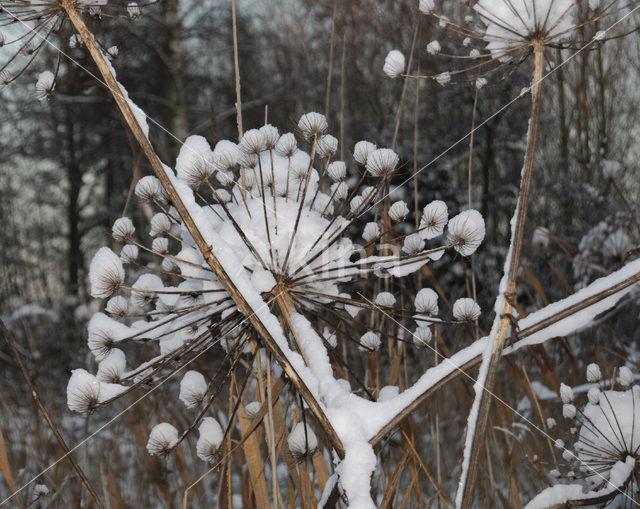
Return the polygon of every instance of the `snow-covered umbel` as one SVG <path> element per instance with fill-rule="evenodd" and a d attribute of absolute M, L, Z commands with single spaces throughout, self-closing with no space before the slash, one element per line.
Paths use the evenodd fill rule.
<path fill-rule="evenodd" d="M 203 402 L 206 396 L 207 390 L 207 384 L 203 375 L 197 371 L 191 370 L 186 372 L 180 383 L 180 393 L 179 397 L 188 409 L 189 408 L 197 406 Z"/>
<path fill-rule="evenodd" d="M 91 295 L 96 298 L 103 298 L 111 296 L 117 290 L 118 290 L 124 281 L 125 273 L 121 259 L 110 249 L 103 246 L 94 256 L 90 265 L 89 277 L 91 285 Z"/>
<path fill-rule="evenodd" d="M 419 11 L 425 14 L 430 14 L 435 8 L 435 0 L 420 0 L 419 3 Z"/>
<path fill-rule="evenodd" d="M 301 461 L 316 450 L 318 445 L 317 437 L 311 428 L 300 421 L 294 427 L 288 437 L 287 440 L 290 451 L 296 461 Z"/>
<path fill-rule="evenodd" d="M 537 38 L 548 44 L 566 39 L 576 24 L 575 15 L 577 8 L 576 0 L 480 0 L 473 7 L 481 18 L 486 27 L 484 38 L 487 42 L 487 48 L 496 60 L 509 60 L 512 56 L 512 52 L 519 49 L 524 45 L 529 45 L 532 39 Z"/>
<path fill-rule="evenodd" d="M 198 457 L 203 460 L 211 463 L 215 461 L 216 457 L 224 436 L 223 430 L 217 420 L 211 417 L 205 417 L 202 421 L 199 427 L 199 436 L 196 447 Z"/>
<path fill-rule="evenodd" d="M 394 79 L 404 73 L 405 67 L 405 58 L 403 54 L 398 50 L 392 50 L 386 56 L 383 68 L 384 73 L 390 78 Z"/>
<path fill-rule="evenodd" d="M 618 379 L 618 388 L 612 380 L 601 380 L 600 368 L 595 364 L 590 364 L 586 371 L 587 382 L 598 382 L 588 387 L 587 394 L 580 397 L 579 409 L 569 404 L 577 395 L 566 385 L 562 384 L 563 415 L 572 419 L 570 436 L 573 443 L 566 445 L 560 438 L 563 459 L 562 470 L 556 473 L 572 483 L 577 479 L 582 480 L 580 484 L 559 484 L 542 492 L 527 507 L 543 507 L 575 501 L 596 500 L 600 503 L 607 502 L 613 507 L 637 507 L 640 487 L 637 475 L 632 475 L 640 459 L 640 387 L 633 385 L 634 376 L 631 370 L 623 366 L 618 370 L 625 380 Z M 573 411 L 567 416 L 566 407 L 572 407 Z"/>
<path fill-rule="evenodd" d="M 485 234 L 485 226 L 483 217 L 477 210 L 471 209 L 462 212 L 450 220 L 447 228 L 447 242 L 453 245 L 455 250 L 464 256 L 471 256 L 484 240 Z"/>
<path fill-rule="evenodd" d="M 175 172 L 165 169 L 197 226 L 216 257 L 225 261 L 226 274 L 278 338 L 313 393 L 324 406 L 350 395 L 359 398 L 348 382 L 335 380 L 334 370 L 343 360 L 341 346 L 367 363 L 389 362 L 385 349 L 403 340 L 413 349 L 428 348 L 439 325 L 438 298 L 432 289 L 422 289 L 415 298 L 415 333 L 399 337 L 393 317 L 401 314 L 407 294 L 394 287 L 382 287 L 380 277 L 402 278 L 441 258 L 447 249 L 453 257 L 472 254 L 484 237 L 484 224 L 478 211 L 466 211 L 449 220 L 446 204 L 434 200 L 423 209 L 418 228 L 405 200 L 389 201 L 385 193 L 401 161 L 399 153 L 363 140 L 354 146 L 353 160 L 336 160 L 338 140 L 329 133 L 327 119 L 318 112 L 303 114 L 297 125 L 300 141 L 291 133 L 281 135 L 273 125 L 247 130 L 239 144 L 225 139 L 212 148 L 203 137 L 189 136 L 179 154 Z M 120 218 L 113 224 L 112 235 L 119 247 L 99 249 L 90 264 L 91 295 L 105 300 L 104 311 L 95 314 L 89 322 L 87 344 L 98 366 L 97 376 L 77 369 L 69 384 L 69 408 L 86 414 L 125 391 L 164 381 L 185 367 L 177 394 L 192 421 L 185 431 L 200 430 L 196 454 L 205 461 L 215 461 L 224 434 L 210 413 L 222 383 L 221 375 L 243 365 L 249 377 L 264 377 L 271 372 L 271 359 L 256 333 L 203 256 L 156 176 L 139 179 L 134 192 L 152 213 L 148 228 L 135 227 L 129 218 Z M 176 429 L 164 423 L 153 429 L 147 446 L 150 454 L 165 454 L 179 441 Z M 299 440 L 304 427 L 293 428 L 289 441 L 293 455 L 302 457 L 317 448 L 315 436 L 307 429 L 308 444 Z M 244 402 L 250 418 L 262 405 Z M 390 399 L 375 404 L 393 404 L 397 396 L 389 392 Z M 259 359 L 249 344 L 258 340 Z M 437 239 L 449 224 L 447 239 Z M 343 475 L 346 492 L 350 491 L 347 473 Z M 205 372 L 209 359 L 216 368 Z M 130 366 L 131 359 L 140 359 L 141 364 Z M 143 358 L 151 350 L 155 356 Z"/>
<path fill-rule="evenodd" d="M 416 310 L 419 314 L 424 314 L 430 316 L 437 316 L 438 312 L 438 298 L 437 293 L 433 290 L 428 288 L 424 288 L 419 290 L 415 298 L 414 303 Z"/>
<path fill-rule="evenodd" d="M 49 71 L 45 71 L 40 73 L 35 87 L 36 89 L 36 95 L 39 100 L 42 101 L 46 100 L 53 91 L 55 84 L 55 77 L 53 73 Z"/>
<path fill-rule="evenodd" d="M 178 441 L 178 431 L 173 425 L 166 423 L 161 423 L 153 427 L 150 433 L 146 448 L 150 455 L 166 455 L 174 448 Z"/>
<path fill-rule="evenodd" d="M 477 320 L 481 314 L 481 310 L 478 304 L 472 298 L 462 298 L 457 300 L 456 300 L 453 306 L 453 315 L 456 320 L 464 322 Z"/>

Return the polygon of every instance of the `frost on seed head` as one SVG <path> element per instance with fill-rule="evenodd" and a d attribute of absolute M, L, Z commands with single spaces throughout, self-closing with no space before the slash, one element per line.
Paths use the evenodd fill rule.
<path fill-rule="evenodd" d="M 326 134 L 319 137 L 317 141 L 317 155 L 322 158 L 330 158 L 336 153 L 338 146 L 338 141 L 333 135 Z"/>
<path fill-rule="evenodd" d="M 429 288 L 422 288 L 416 295 L 414 301 L 414 305 L 418 313 L 430 316 L 437 316 L 439 310 L 438 307 L 438 296 L 436 292 Z"/>
<path fill-rule="evenodd" d="M 537 248 L 541 249 L 547 247 L 549 243 L 550 237 L 549 238 L 550 233 L 548 229 L 541 226 L 535 227 L 532 237 L 532 245 Z"/>
<path fill-rule="evenodd" d="M 453 307 L 453 315 L 455 319 L 462 322 L 475 321 L 480 317 L 481 313 L 480 307 L 472 298 L 462 298 L 455 301 Z"/>
<path fill-rule="evenodd" d="M 124 352 L 116 348 L 112 348 L 109 353 L 100 361 L 96 377 L 100 382 L 110 383 L 114 384 L 119 383 L 126 367 L 126 358 Z"/>
<path fill-rule="evenodd" d="M 346 174 L 346 164 L 342 161 L 335 161 L 330 163 L 327 169 L 327 173 L 330 178 L 335 182 L 341 182 L 345 178 Z"/>
<path fill-rule="evenodd" d="M 44 71 L 38 75 L 38 79 L 35 86 L 36 92 L 36 96 L 38 100 L 43 101 L 47 99 L 53 91 L 55 87 L 55 77 L 53 73 L 49 71 Z"/>
<path fill-rule="evenodd" d="M 438 54 L 441 50 L 441 46 L 438 40 L 434 40 L 427 44 L 426 49 L 429 54 L 433 55 Z"/>
<path fill-rule="evenodd" d="M 287 442 L 292 455 L 298 463 L 313 453 L 317 449 L 318 445 L 317 437 L 311 428 L 300 421 L 294 427 L 288 437 Z"/>
<path fill-rule="evenodd" d="M 577 412 L 576 407 L 572 404 L 564 404 L 563 407 L 563 416 L 567 419 L 571 419 L 575 418 Z"/>
<path fill-rule="evenodd" d="M 180 383 L 180 390 L 179 399 L 184 403 L 187 408 L 192 408 L 201 404 L 205 399 L 207 392 L 207 384 L 203 375 L 197 371 L 191 370 L 185 373 Z"/>
<path fill-rule="evenodd" d="M 385 307 L 390 307 L 395 304 L 396 300 L 392 293 L 388 292 L 379 292 L 375 299 L 375 305 Z"/>
<path fill-rule="evenodd" d="M 280 137 L 278 130 L 276 127 L 270 124 L 266 124 L 258 130 L 263 134 L 264 138 L 265 146 L 267 150 L 271 150 L 275 149 Z"/>
<path fill-rule="evenodd" d="M 602 160 L 601 164 L 603 175 L 605 179 L 610 180 L 615 178 L 619 174 L 622 169 L 622 165 L 620 162 L 613 160 Z"/>
<path fill-rule="evenodd" d="M 135 231 L 135 228 L 130 218 L 126 217 L 121 217 L 114 222 L 112 229 L 112 236 L 115 240 L 120 241 L 126 241 L 130 239 Z"/>
<path fill-rule="evenodd" d="M 360 345 L 359 350 L 365 352 L 372 352 L 380 348 L 381 344 L 381 340 L 379 335 L 371 331 L 370 331 L 363 335 L 360 339 Z"/>
<path fill-rule="evenodd" d="M 419 234 L 425 239 L 432 239 L 438 237 L 443 233 L 444 229 L 448 222 L 448 209 L 445 202 L 438 200 L 434 200 L 424 207 L 422 216 L 420 221 Z"/>
<path fill-rule="evenodd" d="M 150 236 L 154 237 L 162 235 L 166 235 L 171 229 L 171 221 L 168 216 L 164 213 L 161 212 L 154 215 L 151 220 L 150 225 Z"/>
<path fill-rule="evenodd" d="M 234 169 L 238 161 L 239 151 L 238 146 L 234 143 L 228 140 L 220 140 L 216 145 L 213 151 L 212 157 L 212 161 L 217 171 L 230 171 Z"/>
<path fill-rule="evenodd" d="M 238 146 L 241 151 L 247 154 L 259 154 L 266 149 L 266 138 L 264 133 L 258 129 L 252 129 L 245 132 Z"/>
<path fill-rule="evenodd" d="M 176 175 L 190 187 L 195 189 L 207 181 L 215 171 L 215 167 L 213 161 L 213 153 L 207 141 L 204 137 L 194 135 L 187 138 L 181 148 L 176 163 Z"/>
<path fill-rule="evenodd" d="M 124 263 L 132 264 L 138 259 L 139 250 L 137 246 L 133 244 L 127 244 L 121 249 L 120 256 L 120 260 Z"/>
<path fill-rule="evenodd" d="M 448 224 L 446 242 L 453 245 L 455 250 L 463 256 L 469 256 L 475 252 L 485 238 L 485 224 L 482 215 L 476 209 L 470 209 L 462 212 L 450 220 Z"/>
<path fill-rule="evenodd" d="M 125 316 L 128 310 L 128 302 L 126 298 L 118 295 L 113 297 L 107 301 L 106 305 L 105 310 L 109 315 L 121 317 Z"/>
<path fill-rule="evenodd" d="M 199 433 L 199 438 L 196 445 L 197 456 L 202 460 L 213 464 L 217 458 L 219 449 L 222 443 L 224 435 L 223 431 L 217 420 L 211 417 L 205 417 L 202 421 L 198 429 Z"/>
<path fill-rule="evenodd" d="M 151 176 L 145 176 L 138 181 L 135 188 L 135 192 L 136 196 L 143 200 L 151 202 L 156 201 L 160 203 L 166 203 L 168 199 L 164 190 L 158 178 Z"/>
<path fill-rule="evenodd" d="M 365 225 L 362 236 L 364 240 L 368 243 L 373 241 L 380 237 L 381 232 L 379 226 L 376 222 L 370 222 Z"/>
<path fill-rule="evenodd" d="M 259 401 L 255 401 L 248 403 L 245 408 L 245 410 L 249 419 L 253 419 L 255 418 L 262 407 L 262 403 Z"/>
<path fill-rule="evenodd" d="M 42 484 L 36 484 L 34 488 L 34 495 L 37 497 L 42 497 L 47 496 L 51 493 L 49 489 L 46 485 Z"/>
<path fill-rule="evenodd" d="M 282 156 L 289 158 L 293 156 L 298 149 L 297 147 L 297 143 L 294 133 L 286 133 L 280 137 L 275 147 L 276 152 Z"/>
<path fill-rule="evenodd" d="M 588 390 L 587 397 L 588 395 L 588 400 L 590 404 L 595 405 L 599 404 L 601 395 L 600 389 L 596 387 L 592 387 Z"/>
<path fill-rule="evenodd" d="M 130 18 L 132 19 L 136 19 L 140 16 L 141 12 L 139 7 L 137 3 L 135 2 L 131 2 L 127 4 L 127 12 Z"/>
<path fill-rule="evenodd" d="M 621 385 L 625 387 L 628 387 L 632 385 L 634 377 L 632 372 L 627 366 L 622 366 L 619 370 L 618 380 Z"/>
<path fill-rule="evenodd" d="M 168 249 L 168 244 L 169 246 L 168 239 L 165 237 L 158 237 L 153 240 L 152 245 L 152 250 L 157 253 L 166 253 Z"/>
<path fill-rule="evenodd" d="M 592 363 L 587 366 L 586 373 L 586 377 L 588 382 L 592 383 L 599 382 L 601 378 L 601 370 L 597 363 Z"/>
<path fill-rule="evenodd" d="M 409 255 L 413 255 L 418 253 L 423 250 L 424 246 L 424 239 L 418 234 L 414 233 L 414 234 L 409 235 L 405 238 L 402 249 L 403 252 Z"/>
<path fill-rule="evenodd" d="M 563 403 L 567 404 L 572 402 L 574 397 L 573 393 L 573 389 L 569 386 L 563 383 L 561 383 L 560 388 L 560 396 Z"/>
<path fill-rule="evenodd" d="M 392 50 L 386 56 L 383 68 L 384 73 L 390 78 L 394 79 L 404 73 L 405 67 L 405 57 L 400 51 L 396 50 Z"/>
<path fill-rule="evenodd" d="M 405 201 L 400 200 L 392 204 L 388 212 L 389 217 L 395 222 L 399 222 L 402 221 L 406 218 L 410 211 Z"/>
<path fill-rule="evenodd" d="M 302 115 L 298 123 L 298 128 L 304 137 L 304 138 L 308 140 L 314 137 L 318 137 L 326 133 L 328 128 L 328 124 L 325 116 L 316 112 L 311 112 Z"/>
<path fill-rule="evenodd" d="M 448 72 L 438 74 L 435 78 L 436 82 L 441 86 L 445 86 L 450 83 L 451 79 L 451 74 Z"/>
<path fill-rule="evenodd" d="M 74 369 L 67 385 L 67 405 L 70 410 L 78 412 L 85 415 L 89 413 L 96 407 L 99 402 L 100 388 L 100 383 L 96 377 L 83 369 Z"/>
<path fill-rule="evenodd" d="M 435 0 L 420 0 L 419 3 L 419 11 L 425 14 L 430 14 L 435 8 Z"/>
<path fill-rule="evenodd" d="M 527 44 L 536 39 L 543 40 L 545 44 L 562 41 L 569 37 L 571 31 L 575 26 L 575 17 L 577 4 L 576 0 L 527 0 L 514 3 L 510 0 L 479 0 L 473 7 L 480 17 L 486 28 L 483 38 L 487 43 L 487 48 L 495 59 L 505 61 L 511 57 L 509 50 Z"/>
<path fill-rule="evenodd" d="M 110 248 L 104 247 L 98 250 L 90 262 L 89 276 L 91 288 L 90 293 L 95 298 L 105 298 L 110 296 L 121 287 L 124 281 L 125 273 L 121 260 Z"/>
<path fill-rule="evenodd" d="M 413 334 L 413 342 L 416 346 L 421 347 L 425 347 L 433 340 L 433 335 L 429 327 L 420 326 L 416 328 Z"/>
<path fill-rule="evenodd" d="M 88 345 L 90 350 L 99 362 L 115 347 L 116 344 L 133 335 L 133 330 L 126 325 L 102 313 L 96 313 L 90 320 L 88 326 Z"/>
<path fill-rule="evenodd" d="M 399 157 L 393 150 L 386 148 L 376 149 L 369 154 L 366 161 L 366 169 L 372 176 L 379 177 L 390 175 L 395 171 L 399 161 Z"/>
<path fill-rule="evenodd" d="M 364 166 L 367 162 L 368 158 L 371 153 L 377 149 L 376 145 L 368 141 L 363 140 L 356 143 L 353 154 L 355 161 Z"/>
<path fill-rule="evenodd" d="M 146 446 L 147 450 L 150 455 L 166 455 L 173 449 L 178 442 L 179 437 L 177 429 L 173 425 L 166 423 L 160 423 L 151 430 L 148 441 Z"/>
<path fill-rule="evenodd" d="M 132 304 L 142 308 L 151 303 L 157 298 L 157 292 L 163 290 L 164 285 L 161 279 L 157 275 L 148 273 L 140 276 L 132 286 L 132 293 L 131 298 Z M 170 296 L 165 297 L 170 299 Z"/>

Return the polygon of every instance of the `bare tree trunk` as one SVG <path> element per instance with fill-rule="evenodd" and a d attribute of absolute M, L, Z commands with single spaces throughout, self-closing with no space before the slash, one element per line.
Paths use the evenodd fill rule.
<path fill-rule="evenodd" d="M 82 181 L 82 171 L 78 162 L 74 137 L 74 125 L 69 108 L 65 108 L 65 136 L 64 140 L 66 156 L 66 171 L 68 183 L 67 223 L 68 231 L 67 235 L 68 241 L 67 268 L 67 293 L 71 295 L 77 295 L 79 286 L 79 272 L 81 264 L 81 252 L 80 248 L 81 234 L 79 225 L 80 219 L 79 197 Z"/>

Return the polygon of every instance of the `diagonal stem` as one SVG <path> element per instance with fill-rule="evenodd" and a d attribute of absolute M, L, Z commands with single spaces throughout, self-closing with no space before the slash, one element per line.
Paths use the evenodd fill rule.
<path fill-rule="evenodd" d="M 107 87 L 125 120 L 175 207 L 205 260 L 240 310 L 249 320 L 297 390 L 303 397 L 318 420 L 332 445 L 341 457 L 344 452 L 344 448 L 338 436 L 325 415 L 320 404 L 304 381 L 298 374 L 286 355 L 262 319 L 254 310 L 230 277 L 207 243 L 194 221 L 147 137 L 140 126 L 127 100 L 120 91 L 120 87 L 113 75 L 103 55 L 88 28 L 75 8 L 76 4 L 74 0 L 64 0 L 62 5 L 71 22 L 82 38 Z"/>
<path fill-rule="evenodd" d="M 485 353 L 475 388 L 476 396 L 470 413 L 466 437 L 462 471 L 460 476 L 456 498 L 456 506 L 465 509 L 471 508 L 479 468 L 491 401 L 490 394 L 494 392 L 497 371 L 505 342 L 509 334 L 513 309 L 512 302 L 515 296 L 517 274 L 520 263 L 528 200 L 530 193 L 539 123 L 541 103 L 541 91 L 544 60 L 544 46 L 542 41 L 533 41 L 533 47 L 535 60 L 532 90 L 532 102 L 526 154 L 522 174 L 519 198 L 514 219 L 511 246 L 508 257 L 508 266 L 496 304 L 497 315 L 493 327 L 493 339 L 490 352 Z"/>
<path fill-rule="evenodd" d="M 35 402 L 55 436 L 62 449 L 85 486 L 96 504 L 101 509 L 105 508 L 95 489 L 87 477 L 82 469 L 76 461 L 59 431 L 40 399 L 39 394 L 30 377 L 23 363 L 12 336 L 4 323 L 0 319 L 0 327 L 7 342 L 17 362 L 23 376 L 28 385 Z"/>

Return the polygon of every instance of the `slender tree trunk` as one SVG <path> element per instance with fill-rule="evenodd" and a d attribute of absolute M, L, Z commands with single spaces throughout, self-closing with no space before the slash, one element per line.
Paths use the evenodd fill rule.
<path fill-rule="evenodd" d="M 65 110 L 65 138 L 67 167 L 66 169 L 69 188 L 67 210 L 68 243 L 67 266 L 67 293 L 71 295 L 77 295 L 79 286 L 79 272 L 81 264 L 80 259 L 81 255 L 80 244 L 81 239 L 79 197 L 82 180 L 82 171 L 78 162 L 77 157 L 74 136 L 74 125 L 71 113 L 67 107 Z"/>

